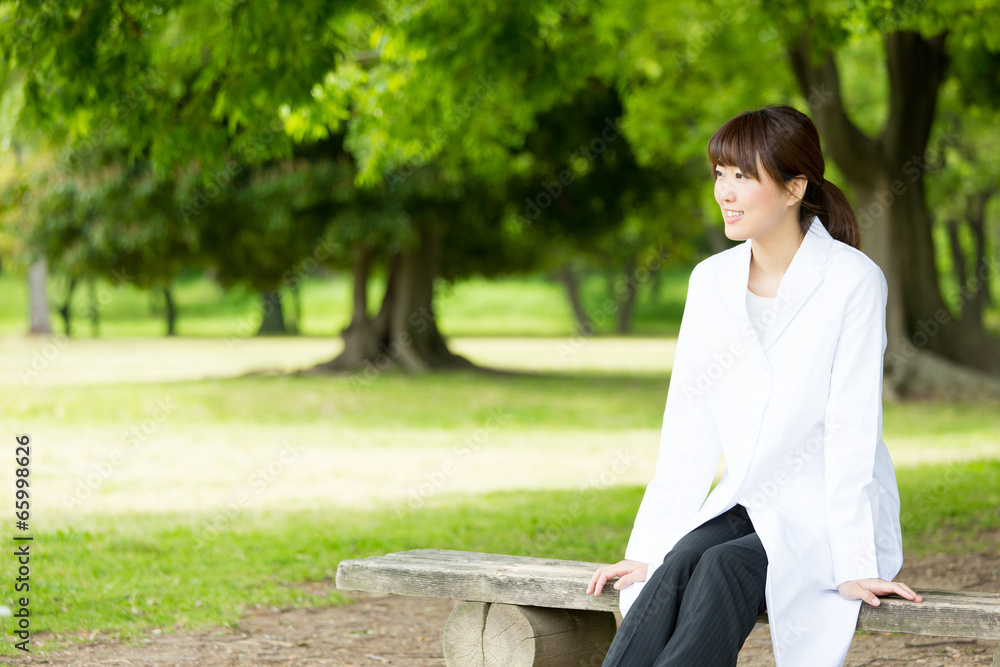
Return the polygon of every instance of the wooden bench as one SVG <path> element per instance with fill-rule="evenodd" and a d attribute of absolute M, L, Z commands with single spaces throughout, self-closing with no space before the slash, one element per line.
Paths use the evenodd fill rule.
<path fill-rule="evenodd" d="M 585 595 L 587 585 L 598 564 L 593 563 L 445 550 L 415 550 L 340 562 L 335 583 L 339 589 L 459 600 L 445 624 L 443 643 L 445 662 L 450 667 L 484 666 L 513 667 L 533 665 L 551 667 L 591 665 L 599 667 L 616 631 L 617 592 L 609 582 L 598 597 Z M 1000 594 L 919 590 L 925 601 L 919 604 L 897 597 L 882 597 L 879 607 L 862 604 L 857 629 L 868 631 L 1000 640 Z M 1000 667 L 1000 646 L 991 664 Z M 757 618 L 759 623 L 767 623 L 766 613 Z"/>

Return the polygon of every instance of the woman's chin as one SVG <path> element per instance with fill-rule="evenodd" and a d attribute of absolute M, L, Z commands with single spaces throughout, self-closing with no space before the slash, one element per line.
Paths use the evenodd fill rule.
<path fill-rule="evenodd" d="M 727 237 L 731 240 L 736 241 L 742 241 L 747 240 L 747 236 L 734 226 L 727 226 L 725 229 L 725 233 Z"/>

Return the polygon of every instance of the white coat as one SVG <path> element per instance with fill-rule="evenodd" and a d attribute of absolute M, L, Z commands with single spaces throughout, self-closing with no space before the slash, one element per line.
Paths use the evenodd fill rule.
<path fill-rule="evenodd" d="M 881 269 L 862 252 L 833 238 L 815 215 L 781 282 L 772 306 L 761 317 L 769 325 L 761 341 L 749 318 L 746 303 L 752 240 L 703 259 L 691 273 L 667 397 L 655 476 L 646 488 L 624 557 L 649 564 L 647 580 L 679 538 L 739 503 L 745 506 L 768 556 L 765 596 L 776 667 L 842 666 L 852 640 L 862 602 L 841 597 L 838 584 L 864 578 L 894 579 L 903 564 L 899 496 L 892 462 L 882 438 L 882 394 L 887 284 Z M 620 609 L 625 615 L 644 584 L 640 581 L 621 590 Z M 722 453 L 728 468 L 706 500 Z"/>

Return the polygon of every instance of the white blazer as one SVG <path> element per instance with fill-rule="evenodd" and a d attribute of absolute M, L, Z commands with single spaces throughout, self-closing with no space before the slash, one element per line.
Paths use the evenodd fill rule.
<path fill-rule="evenodd" d="M 768 556 L 765 594 L 776 667 L 842 666 L 851 643 L 862 602 L 843 599 L 836 588 L 845 581 L 875 577 L 891 581 L 903 565 L 899 496 L 892 462 L 882 438 L 883 357 L 886 345 L 885 312 L 888 286 L 880 267 L 860 251 L 833 238 L 815 215 L 779 286 L 774 303 L 762 317 L 769 325 L 761 341 L 749 318 L 746 301 L 752 240 L 701 260 L 691 274 L 667 397 L 655 476 L 646 488 L 624 557 L 649 564 L 648 577 L 682 536 L 739 503 L 745 506 Z M 619 606 L 625 615 L 643 586 L 644 581 L 622 589 Z M 706 498 L 722 453 L 727 465 L 724 477 Z"/>

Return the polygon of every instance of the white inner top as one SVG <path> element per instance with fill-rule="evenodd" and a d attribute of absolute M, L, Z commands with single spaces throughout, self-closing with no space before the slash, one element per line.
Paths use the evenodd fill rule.
<path fill-rule="evenodd" d="M 777 297 L 762 297 L 752 292 L 748 286 L 747 291 L 747 308 L 750 319 L 757 332 L 759 338 L 763 339 L 764 332 L 770 322 L 774 320 L 774 315 L 767 317 L 766 322 L 761 320 L 764 312 L 768 310 L 774 302 Z"/>

